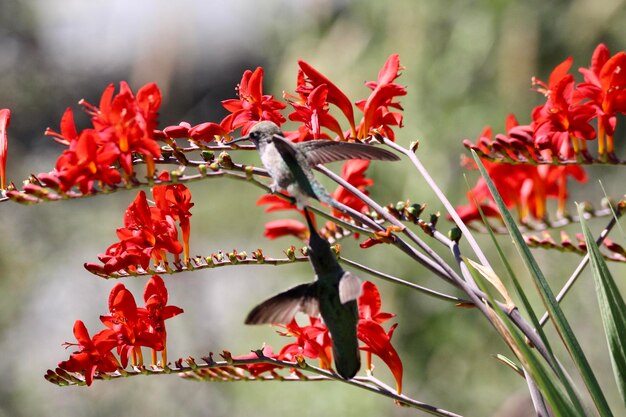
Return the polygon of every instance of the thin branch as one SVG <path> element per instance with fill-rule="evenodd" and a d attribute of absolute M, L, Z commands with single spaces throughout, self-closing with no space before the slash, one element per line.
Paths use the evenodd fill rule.
<path fill-rule="evenodd" d="M 382 272 L 366 266 L 352 260 L 342 257 L 341 256 L 340 261 L 354 268 L 392 283 L 399 284 L 427 295 L 438 299 L 459 304 L 472 304 L 470 301 L 463 299 L 427 288 L 402 279 Z"/>
<path fill-rule="evenodd" d="M 372 376 L 354 378 L 347 380 L 333 372 L 310 365 L 304 361 L 292 362 L 280 360 L 264 356 L 260 350 L 255 352 L 259 357 L 248 359 L 235 359 L 229 355 L 223 355 L 227 360 L 214 362 L 211 357 L 203 359 L 207 364 L 198 364 L 191 357 L 184 360 L 187 366 L 183 365 L 183 359 L 176 362 L 175 367 L 136 367 L 131 370 L 121 369 L 114 373 L 103 373 L 95 375 L 94 380 L 111 380 L 142 375 L 156 375 L 179 374 L 188 379 L 197 379 L 205 381 L 286 381 L 337 381 L 376 393 L 409 407 L 415 408 L 436 416 L 447 417 L 463 417 L 458 414 L 418 401 L 402 394 L 398 394 L 391 388 Z M 77 373 L 70 373 L 57 367 L 56 371 L 49 370 L 45 377 L 50 382 L 61 386 L 74 385 L 85 385 L 84 375 Z M 270 375 L 252 376 L 245 367 L 253 364 L 267 364 L 294 370 L 293 374 L 284 376 L 274 372 Z M 307 371 L 317 375 L 312 376 L 304 375 L 301 371 Z"/>
<path fill-rule="evenodd" d="M 95 268 L 91 266 L 87 268 L 91 273 L 106 279 L 117 279 L 129 277 L 146 276 L 162 274 L 173 274 L 196 270 L 207 269 L 212 269 L 229 266 L 244 265 L 270 265 L 274 266 L 295 263 L 308 262 L 308 257 L 304 256 L 296 256 L 294 251 L 288 258 L 271 258 L 264 257 L 260 251 L 255 251 L 251 257 L 245 252 L 241 252 L 237 253 L 236 251 L 225 253 L 220 251 L 209 256 L 205 257 L 196 256 L 191 258 L 187 264 L 179 263 L 176 262 L 172 263 L 165 262 L 155 267 L 144 269 L 139 268 L 137 271 L 122 270 L 111 273 L 107 273 L 99 268 Z"/>
<path fill-rule="evenodd" d="M 459 278 L 458 274 L 435 252 L 416 235 L 396 218 L 391 215 L 375 201 L 339 176 L 324 166 L 318 165 L 316 169 L 323 173 L 356 196 L 368 205 L 378 214 L 393 225 L 399 227 L 406 236 L 418 245 L 418 247 L 428 255 L 431 259 L 426 258 L 418 252 L 413 251 L 413 257 L 432 271 L 443 271 L 444 273 L 438 272 L 439 276 L 450 282 L 454 281 L 454 277 Z M 405 247 L 409 245 L 405 243 L 400 246 L 403 251 L 407 252 Z M 397 235 L 394 235 L 398 242 L 403 242 Z"/>
<path fill-rule="evenodd" d="M 394 149 L 408 156 L 412 163 L 424 178 L 429 186 L 433 190 L 448 212 L 456 224 L 465 236 L 477 257 L 484 266 L 489 266 L 489 262 L 471 233 L 465 224 L 460 218 L 458 214 L 445 195 L 441 190 L 421 163 L 414 152 L 399 145 L 387 138 L 382 138 L 384 143 Z"/>

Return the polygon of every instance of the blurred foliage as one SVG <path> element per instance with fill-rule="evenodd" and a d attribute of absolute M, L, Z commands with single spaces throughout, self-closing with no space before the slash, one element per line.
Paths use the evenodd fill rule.
<path fill-rule="evenodd" d="M 613 50 L 623 49 L 626 8 L 620 0 L 530 1 L 484 0 L 304 1 L 296 6 L 287 1 L 208 3 L 181 2 L 182 17 L 157 20 L 159 5 L 140 1 L 126 12 L 122 1 L 91 8 L 68 0 L 48 1 L 24 0 L 0 3 L 0 107 L 11 107 L 9 175 L 14 181 L 50 169 L 60 148 L 42 136 L 46 126 L 56 128 L 63 110 L 83 97 L 94 103 L 107 83 L 130 80 L 134 88 L 154 79 L 167 91 L 161 114 L 162 126 L 186 120 L 193 124 L 223 117 L 219 101 L 231 97 L 244 69 L 265 66 L 266 91 L 277 96 L 294 88 L 297 58 L 309 61 L 357 101 L 368 93 L 362 82 L 373 79 L 389 54 L 397 52 L 406 68 L 400 80 L 410 92 L 403 100 L 406 127 L 397 134 L 402 144 L 420 138 L 420 156 L 454 203 L 463 203 L 466 187 L 458 162 L 463 138 L 475 138 L 486 123 L 501 131 L 506 114 L 515 112 L 524 124 L 538 98 L 529 88 L 532 75 L 547 79 L 550 68 L 572 54 L 576 65 L 586 66 L 595 45 L 603 41 Z M 106 297 L 113 284 L 91 276 L 81 268 L 114 241 L 114 230 L 121 225 L 123 210 L 135 195 L 121 192 L 111 196 L 32 207 L 3 204 L 0 226 L 0 359 L 0 416 L 113 415 L 174 415 L 201 416 L 298 414 L 307 417 L 331 411 L 342 415 L 407 415 L 413 412 L 348 388 L 330 388 L 330 384 L 194 384 L 171 377 L 97 383 L 91 388 L 61 390 L 43 380 L 43 371 L 66 357 L 60 343 L 71 339 L 72 322 L 79 317 L 94 329 L 99 315 L 106 312 Z M 508 397 L 525 388 L 523 381 L 492 358 L 495 353 L 508 353 L 498 337 L 475 312 L 456 308 L 380 283 L 385 310 L 398 313 L 397 340 L 406 369 L 405 389 L 419 399 L 467 415 L 492 415 Z M 266 342 L 277 345 L 281 342 L 268 327 L 246 328 L 241 324 L 248 309 L 268 294 L 311 277 L 308 264 L 281 268 L 245 267 L 188 274 L 167 280 L 172 302 L 186 311 L 169 326 L 171 358 L 229 349 L 239 355 Z M 193 185 L 192 253 L 206 254 L 219 249 L 280 251 L 296 241 L 267 242 L 261 234 L 267 217 L 254 203 L 260 192 L 254 188 L 228 181 L 209 181 Z M 50 21 L 50 9 L 62 11 L 75 21 L 92 21 L 87 43 L 75 29 L 67 41 L 90 47 L 93 56 L 111 49 L 106 42 L 132 41 L 138 34 L 114 23 L 120 12 L 135 21 L 143 38 L 159 40 L 149 44 L 133 42 L 127 52 L 131 59 L 118 65 L 102 65 L 110 56 L 98 56 L 97 64 L 51 55 L 49 31 L 72 23 Z M 405 163 L 388 166 L 373 165 L 370 171 L 376 182 L 371 196 L 385 204 L 408 198 L 427 203 L 430 213 L 443 209 Z M 611 378 L 604 345 L 596 343 L 600 323 L 594 302 L 587 300 L 593 284 L 585 279 L 564 304 L 598 373 Z M 371 266 L 436 289 L 451 290 L 392 250 L 378 246 L 366 254 Z M 555 288 L 559 288 L 577 263 L 577 256 L 536 252 Z M 609 193 L 623 195 L 615 170 L 600 170 Z M 601 194 L 592 181 L 583 191 L 573 191 L 575 199 Z M 363 257 L 362 251 L 345 241 L 344 249 L 350 257 Z M 144 281 L 124 283 L 139 295 Z M 206 26 L 216 25 L 219 16 L 221 33 L 208 32 Z M 141 7 L 156 9 L 147 18 Z M 610 401 L 617 401 L 617 392 L 607 392 Z M 194 12 L 217 20 L 194 18 Z M 207 32 L 212 38 L 197 39 Z"/>

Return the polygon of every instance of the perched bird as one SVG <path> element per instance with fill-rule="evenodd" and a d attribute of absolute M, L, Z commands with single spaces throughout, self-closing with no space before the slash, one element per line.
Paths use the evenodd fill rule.
<path fill-rule="evenodd" d="M 331 334 L 335 367 L 339 375 L 346 379 L 353 378 L 360 368 L 360 356 L 357 337 L 358 310 L 356 301 L 361 291 L 361 282 L 359 278 L 341 268 L 334 254 L 331 250 L 329 242 L 319 236 L 312 223 L 309 212 L 305 208 L 305 214 L 310 232 L 308 247 L 308 256 L 316 275 L 316 281 L 298 285 L 274 296 L 255 307 L 248 315 L 245 324 L 288 324 L 299 311 L 313 316 L 320 314 Z"/>
<path fill-rule="evenodd" d="M 263 121 L 256 124 L 250 131 L 248 135 L 234 140 L 229 143 L 234 143 L 245 140 L 249 140 L 255 145 L 264 166 L 273 180 L 271 187 L 272 191 L 285 190 L 296 199 L 296 204 L 300 209 L 306 205 L 307 199 L 311 197 L 334 207 L 336 202 L 318 181 L 314 177 L 312 169 L 315 165 L 344 160 L 354 159 L 394 161 L 399 160 L 398 156 L 391 152 L 371 145 L 359 143 L 339 142 L 328 140 L 316 140 L 298 143 L 294 143 L 286 139 L 280 129 L 275 123 L 268 121 Z"/>

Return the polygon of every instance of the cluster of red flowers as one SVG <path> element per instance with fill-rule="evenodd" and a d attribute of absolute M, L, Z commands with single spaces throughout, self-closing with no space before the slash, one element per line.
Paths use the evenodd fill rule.
<path fill-rule="evenodd" d="M 56 141 L 68 147 L 57 160 L 54 172 L 38 174 L 38 179 L 47 186 L 66 192 L 76 186 L 84 194 L 91 192 L 96 184 L 101 188 L 107 186 L 113 188 L 122 181 L 122 174 L 112 165 L 119 164 L 126 179 L 133 178 L 133 157 L 139 155 L 143 157 L 147 166 L 147 176 L 152 177 L 154 173 L 154 158 L 161 157 L 161 149 L 154 137 L 157 120 L 157 112 L 161 102 L 161 94 L 155 83 L 147 84 L 138 90 L 136 98 L 126 82 L 120 82 L 120 92 L 114 95 L 115 86 L 111 84 L 104 90 L 98 108 L 83 100 L 80 101 L 91 118 L 93 127 L 77 132 L 72 109 L 68 108 L 61 119 L 60 133 L 47 129 L 46 134 L 53 137 Z"/>
<path fill-rule="evenodd" d="M 500 162 L 492 162 L 483 158 L 482 162 L 508 208 L 517 207 L 519 219 L 524 222 L 531 216 L 536 219 L 543 220 L 547 217 L 547 198 L 553 198 L 558 200 L 558 215 L 565 213 L 568 194 L 567 189 L 567 180 L 570 176 L 580 182 L 587 182 L 587 176 L 583 168 L 578 165 L 555 166 L 551 165 L 516 164 Z M 468 194 L 469 205 L 457 207 L 457 211 L 462 220 L 467 223 L 481 218 L 478 208 L 479 206 L 486 217 L 500 218 L 500 214 L 482 176 L 472 190 Z M 528 126 L 518 126 L 514 116 L 510 114 L 506 121 L 507 136 L 518 137 L 522 135 L 532 135 Z M 492 139 L 492 130 L 488 125 L 483 131 L 478 141 L 479 149 Z M 473 161 L 468 161 L 468 165 L 474 166 Z"/>
<path fill-rule="evenodd" d="M 389 330 L 385 331 L 381 324 L 396 316 L 393 314 L 380 311 L 382 305 L 379 292 L 375 284 L 367 281 L 362 284 L 362 294 L 358 300 L 359 320 L 357 328 L 357 337 L 365 344 L 360 348 L 367 353 L 367 369 L 372 371 L 372 354 L 378 356 L 390 369 L 395 379 L 398 393 L 402 391 L 402 384 L 403 368 L 402 363 L 395 349 L 391 343 L 391 338 L 397 324 L 392 325 Z M 263 354 L 268 357 L 282 360 L 295 361 L 300 357 L 319 359 L 321 369 L 332 369 L 332 341 L 329 330 L 323 322 L 317 317 L 310 317 L 310 324 L 305 326 L 298 325 L 295 319 L 289 324 L 284 326 L 285 330 L 278 333 L 284 336 L 295 337 L 297 340 L 282 347 L 278 354 L 274 353 L 271 347 L 267 346 L 263 349 Z M 255 376 L 278 367 L 275 365 L 262 363 L 246 365 L 247 370 Z M 238 359 L 255 358 L 254 354 L 233 358 Z"/>
<path fill-rule="evenodd" d="M 155 275 L 146 284 L 143 296 L 146 308 L 139 308 L 131 292 L 126 289 L 120 282 L 114 286 L 109 296 L 108 305 L 110 314 L 101 316 L 100 320 L 107 327 L 91 337 L 82 320 L 76 320 L 73 330 L 77 343 L 66 343 L 66 346 L 78 346 L 78 351 L 72 352 L 69 359 L 58 364 L 59 368 L 70 372 L 83 373 L 87 386 L 91 384 L 96 373 L 114 372 L 128 365 L 129 359 L 133 366 L 143 366 L 142 346 L 152 349 L 152 364 L 157 365 L 156 352 L 162 351 L 161 366 L 167 365 L 166 342 L 166 331 L 164 321 L 184 312 L 180 307 L 168 305 L 168 293 L 163 281 L 159 276 Z M 112 352 L 115 347 L 119 360 Z"/>
<path fill-rule="evenodd" d="M 626 114 L 626 53 L 620 52 L 612 56 L 605 44 L 599 44 L 595 51 L 589 68 L 578 68 L 585 81 L 576 83 L 573 75 L 569 73 L 572 63 L 571 57 L 559 64 L 552 72 L 547 83 L 537 79 L 532 80 L 537 91 L 545 95 L 546 101 L 532 110 L 532 122 L 527 125 L 518 125 L 512 114 L 506 121 L 506 134 L 500 134 L 493 138 L 491 128 L 487 126 L 476 143 L 472 144 L 467 141 L 465 145 L 488 155 L 493 148 L 505 156 L 515 159 L 515 155 L 523 154 L 533 160 L 592 160 L 587 147 L 587 141 L 597 139 L 599 159 L 615 161 L 613 138 L 617 123 L 617 114 Z M 552 198 L 558 199 L 558 215 L 564 214 L 567 195 L 567 178 L 571 176 L 579 182 L 587 181 L 586 172 L 578 165 L 552 166 L 548 165 L 496 163 L 484 160 L 485 166 L 508 208 L 517 207 L 520 219 L 525 220 L 530 216 L 543 221 L 546 216 L 546 199 Z M 483 179 L 480 179 L 468 196 L 472 204 L 458 208 L 459 213 L 464 221 L 471 221 L 480 218 L 475 201 L 480 205 L 486 216 L 500 217 Z M 595 119 L 597 128 L 591 124 Z"/>
<path fill-rule="evenodd" d="M 373 135 L 381 135 L 391 139 L 395 138 L 393 126 L 402 127 L 402 113 L 390 109 L 403 110 L 395 99 L 406 94 L 406 88 L 393 82 L 400 74 L 401 68 L 398 54 L 390 56 L 379 73 L 378 80 L 365 83 L 373 91 L 367 99 L 356 102 L 356 106 L 363 114 L 360 124 L 356 125 L 353 105 L 347 96 L 325 76 L 303 60 L 299 62 L 296 91 L 297 95 L 284 95 L 294 110 L 288 116 L 289 120 L 300 123 L 298 130 L 285 132 L 286 137 L 296 142 L 318 139 L 334 140 L 330 134 L 322 130 L 323 127 L 335 135 L 335 140 L 365 139 Z M 244 136 L 258 121 L 269 120 L 281 126 L 286 120 L 279 111 L 287 107 L 270 95 L 264 95 L 262 89 L 263 70 L 259 67 L 254 71 L 246 71 L 238 87 L 239 100 L 227 100 L 221 103 L 231 112 L 219 125 L 213 123 L 210 127 L 211 135 L 222 135 L 239 128 Z M 265 235 L 271 239 L 287 235 L 293 235 L 306 240 L 308 229 L 302 222 L 290 219 L 282 219 L 266 223 Z M 365 193 L 367 187 L 373 185 L 373 180 L 366 178 L 364 174 L 369 166 L 369 161 L 353 160 L 345 163 L 342 170 L 342 178 Z M 360 212 L 366 212 L 368 208 L 363 201 L 355 197 L 341 186 L 331 194 L 334 199 Z M 275 197 L 262 196 L 256 204 L 261 205 L 269 204 L 266 212 L 296 209 L 296 207 Z M 336 118 L 329 113 L 330 104 L 335 105 L 345 117 L 350 128 L 344 131 Z M 346 216 L 337 210 L 333 210 L 333 215 L 340 217 Z M 333 224 L 329 222 L 327 227 L 334 228 Z"/>
<path fill-rule="evenodd" d="M 182 184 L 166 184 L 153 186 L 152 194 L 155 206 L 149 206 L 145 191 L 140 191 L 134 201 L 127 208 L 124 215 L 124 227 L 117 229 L 117 235 L 120 241 L 110 246 L 105 253 L 97 256 L 105 265 L 86 264 L 87 268 L 92 272 L 108 274 L 120 270 L 136 270 L 137 266 L 141 266 L 144 270 L 148 268 L 151 258 L 156 265 L 165 262 L 167 252 L 173 254 L 177 263 L 180 253 L 184 251 L 184 261 L 189 259 L 190 216 L 190 209 L 194 205 L 191 201 L 191 192 Z M 179 240 L 176 222 L 177 220 L 182 234 L 182 245 Z M 169 174 L 165 172 L 158 177 L 162 180 L 169 181 Z"/>

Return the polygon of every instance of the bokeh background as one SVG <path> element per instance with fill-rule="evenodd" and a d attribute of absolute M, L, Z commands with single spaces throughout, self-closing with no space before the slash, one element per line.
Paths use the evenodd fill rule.
<path fill-rule="evenodd" d="M 82 98 L 96 104 L 107 83 L 127 80 L 134 89 L 155 80 L 164 93 L 160 125 L 217 121 L 225 115 L 219 101 L 236 96 L 234 88 L 246 68 L 265 67 L 265 92 L 278 96 L 294 89 L 297 59 L 306 59 L 356 100 L 369 94 L 362 82 L 373 79 L 389 54 L 398 52 L 405 69 L 399 82 L 407 86 L 409 94 L 402 98 L 406 126 L 398 132 L 399 143 L 421 139 L 420 154 L 433 175 L 455 204 L 465 203 L 466 184 L 459 163 L 464 138 L 475 138 L 487 123 L 502 132 L 505 115 L 514 111 L 522 124 L 528 122 L 531 108 L 542 99 L 529 88 L 532 75 L 547 79 L 550 69 L 571 54 L 576 66 L 586 66 L 597 42 L 604 42 L 614 51 L 625 49 L 626 8 L 622 0 L 530 1 L 496 0 L 398 0 L 387 2 L 373 0 L 159 1 L 14 0 L 0 2 L 0 107 L 11 107 L 9 178 L 17 183 L 32 173 L 50 171 L 61 148 L 43 134 L 46 127 L 57 128 L 64 109 Z M 384 399 L 341 384 L 323 383 L 208 384 L 184 381 L 175 376 L 124 379 L 109 383 L 97 382 L 90 388 L 60 388 L 44 381 L 43 374 L 69 355 L 60 344 L 73 340 L 72 325 L 81 318 L 93 334 L 100 328 L 98 316 L 107 312 L 107 295 L 114 283 L 91 276 L 82 267 L 115 240 L 115 228 L 121 226 L 123 211 L 136 193 L 121 192 L 105 197 L 27 207 L 4 203 L 0 208 L 0 416 L 187 416 L 292 415 L 395 416 L 415 414 Z M 414 398 L 469 416 L 514 416 L 507 408 L 524 398 L 524 381 L 494 359 L 494 354 L 509 352 L 478 314 L 379 282 L 384 310 L 398 313 L 394 338 L 405 366 L 405 392 Z M 249 308 L 274 292 L 313 277 L 307 264 L 278 268 L 260 266 L 222 269 L 166 277 L 171 303 L 183 307 L 186 313 L 169 321 L 169 358 L 204 355 L 226 349 L 241 355 L 267 341 L 278 349 L 284 342 L 268 327 L 247 328 L 241 324 Z M 261 191 L 245 184 L 220 180 L 193 184 L 192 253 L 203 255 L 219 250 L 254 250 L 259 247 L 276 256 L 296 240 L 267 241 L 262 235 L 264 222 L 273 218 L 254 205 Z M 564 304 L 611 403 L 618 404 L 590 277 L 587 272 Z M 443 209 L 408 163 L 373 165 L 370 171 L 376 182 L 371 194 L 383 204 L 408 199 L 428 204 L 428 213 Z M 343 243 L 345 253 L 398 276 L 435 288 L 452 291 L 394 250 L 379 246 L 362 253 L 354 241 Z M 598 201 L 603 194 L 596 180 L 600 175 L 609 195 L 623 196 L 623 172 L 618 168 L 590 170 L 593 178 L 588 185 L 573 187 L 572 199 Z M 537 251 L 536 255 L 557 289 L 578 263 L 578 256 Z M 140 300 L 145 279 L 123 281 Z M 376 375 L 393 383 L 388 371 L 379 363 Z M 615 265 L 615 277 L 624 278 L 624 269 Z M 513 249 L 509 251 L 512 263 L 519 265 Z M 85 116 L 76 117 L 80 126 L 88 123 Z"/>

